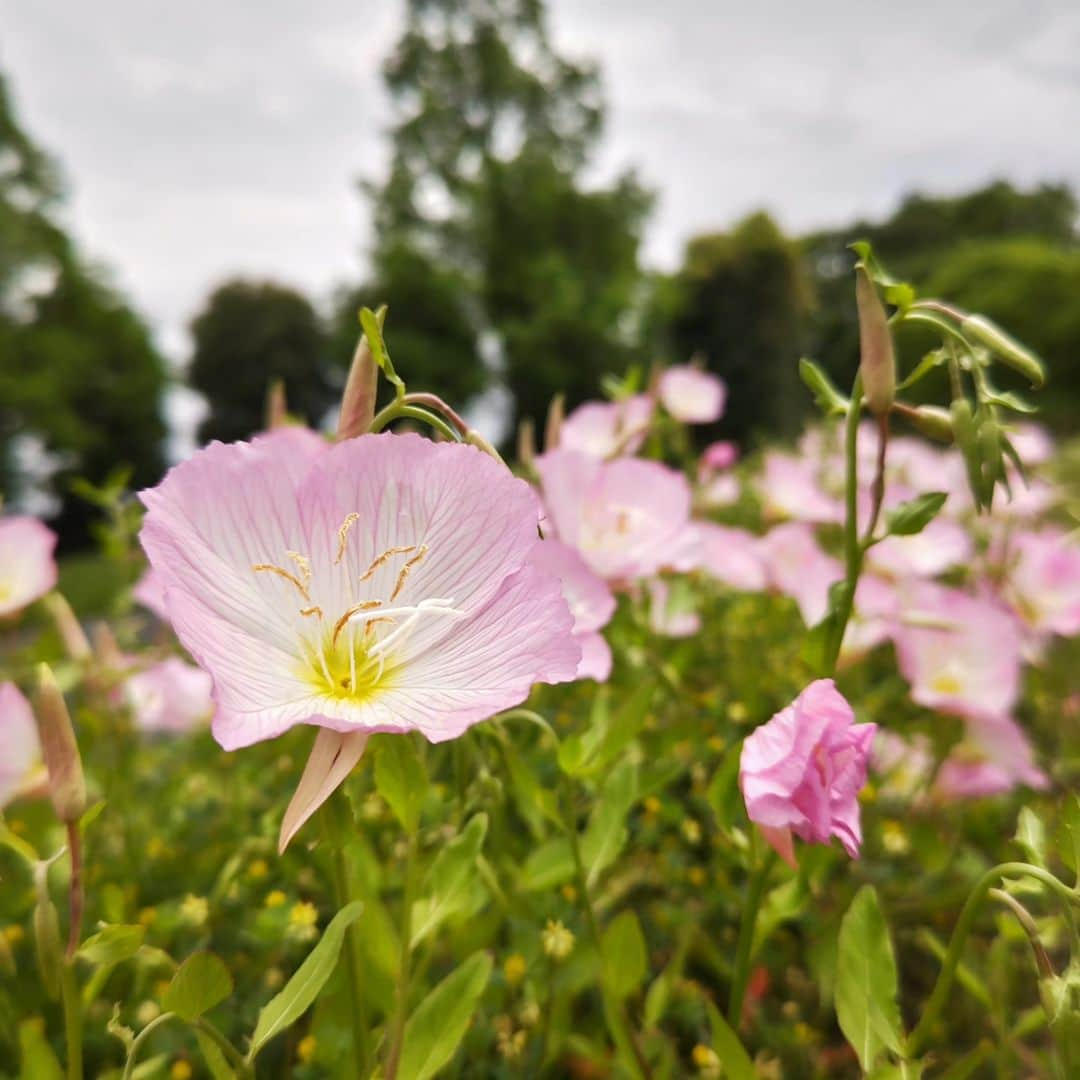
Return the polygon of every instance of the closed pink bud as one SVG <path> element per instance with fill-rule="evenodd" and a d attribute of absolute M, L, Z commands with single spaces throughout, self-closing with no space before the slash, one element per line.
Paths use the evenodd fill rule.
<path fill-rule="evenodd" d="M 50 667 L 42 662 L 37 669 L 37 689 L 35 714 L 42 751 L 49 777 L 49 793 L 59 820 L 68 824 L 78 821 L 86 809 L 87 799 L 82 763 L 66 703 Z"/>
<path fill-rule="evenodd" d="M 860 334 L 860 371 L 869 410 L 876 415 L 883 415 L 891 409 L 895 397 L 896 375 L 894 349 L 885 308 L 865 266 L 860 262 L 856 267 L 856 297 Z"/>

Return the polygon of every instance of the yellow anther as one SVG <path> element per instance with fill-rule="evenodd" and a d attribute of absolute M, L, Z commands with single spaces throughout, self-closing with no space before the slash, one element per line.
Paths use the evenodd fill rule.
<path fill-rule="evenodd" d="M 332 638 L 332 644 L 336 646 L 340 634 L 351 618 L 356 614 L 376 609 L 382 606 L 382 601 L 378 600 L 372 600 L 356 604 L 346 610 L 335 624 L 333 629 Z"/>
<path fill-rule="evenodd" d="M 336 556 L 334 560 L 335 565 L 340 564 L 344 556 L 350 529 L 359 518 L 359 514 L 355 512 L 351 512 L 345 518 L 338 531 L 338 546 Z"/>
<path fill-rule="evenodd" d="M 362 576 L 358 579 L 361 583 L 367 580 L 383 565 L 391 558 L 397 555 L 404 554 L 408 554 L 416 550 L 415 544 L 410 546 L 394 547 L 387 550 L 377 557 L 368 568 Z"/>
<path fill-rule="evenodd" d="M 304 617 L 315 615 L 322 619 L 324 613 L 319 605 L 315 605 L 300 610 L 299 614 Z"/>
<path fill-rule="evenodd" d="M 413 567 L 424 559 L 428 551 L 427 545 L 421 545 L 416 555 L 409 559 L 404 565 L 399 573 L 395 587 L 391 595 L 391 601 L 396 600 L 402 591 L 410 573 Z"/>
<path fill-rule="evenodd" d="M 292 550 L 286 552 L 287 557 L 292 560 L 299 570 L 305 585 L 309 584 L 312 574 L 310 559 L 302 554 Z"/>
<path fill-rule="evenodd" d="M 272 573 L 288 581 L 297 588 L 305 600 L 310 601 L 310 596 L 306 585 L 292 573 L 278 566 L 271 564 L 254 564 L 251 569 L 255 572 L 267 572 Z"/>

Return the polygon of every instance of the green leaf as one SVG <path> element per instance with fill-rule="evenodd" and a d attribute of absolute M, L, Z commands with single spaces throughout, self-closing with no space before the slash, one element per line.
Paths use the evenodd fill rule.
<path fill-rule="evenodd" d="M 648 960 L 645 940 L 637 917 L 631 910 L 624 910 L 603 931 L 601 942 L 605 965 L 605 974 L 608 987 L 618 1000 L 623 1000 L 635 992 L 644 980 L 648 971 Z"/>
<path fill-rule="evenodd" d="M 1030 861 L 1041 868 L 1046 868 L 1047 840 L 1045 825 L 1039 817 L 1028 807 L 1023 807 L 1018 815 L 1017 830 L 1014 839 L 1022 847 Z"/>
<path fill-rule="evenodd" d="M 177 971 L 163 997 L 162 1004 L 163 1009 L 177 1014 L 181 1019 L 191 1023 L 230 996 L 233 990 L 233 979 L 222 960 L 211 952 L 198 952 L 187 958 Z"/>
<path fill-rule="evenodd" d="M 847 245 L 856 254 L 865 267 L 868 274 L 875 283 L 883 288 L 897 287 L 906 284 L 891 276 L 883 268 L 873 252 L 871 242 L 864 240 L 859 240 Z"/>
<path fill-rule="evenodd" d="M 140 925 L 112 925 L 106 927 L 86 940 L 78 949 L 77 957 L 96 965 L 114 965 L 135 955 L 141 946 L 145 936 L 145 927 Z"/>
<path fill-rule="evenodd" d="M 341 909 L 327 927 L 321 939 L 280 993 L 273 998 L 260 1012 L 247 1059 L 252 1062 L 261 1048 L 270 1040 L 293 1024 L 314 1002 L 336 967 L 347 928 L 358 919 L 363 909 L 363 903 L 357 900 Z"/>
<path fill-rule="evenodd" d="M 590 817 L 589 823 L 582 840 L 582 858 L 587 870 L 587 883 L 591 888 L 602 872 L 615 860 L 625 841 L 626 833 L 625 822 L 630 809 L 638 796 L 638 778 L 636 765 L 624 761 L 612 771 L 604 785 Z"/>
<path fill-rule="evenodd" d="M 730 828 L 739 816 L 742 800 L 738 782 L 742 743 L 740 742 L 732 746 L 728 747 L 706 791 L 706 798 L 716 817 L 717 823 L 721 828 Z"/>
<path fill-rule="evenodd" d="M 379 743 L 376 756 L 374 773 L 377 792 L 388 804 L 406 832 L 411 834 L 417 831 L 428 784 L 426 773 L 411 737 L 407 735 L 392 734 L 384 736 Z"/>
<path fill-rule="evenodd" d="M 200 1030 L 196 1030 L 196 1038 L 206 1066 L 214 1080 L 235 1080 L 236 1074 L 229 1064 L 223 1052 L 214 1040 Z"/>
<path fill-rule="evenodd" d="M 916 298 L 916 291 L 908 282 L 900 282 L 883 288 L 885 302 L 898 309 L 901 313 L 906 311 L 914 302 Z"/>
<path fill-rule="evenodd" d="M 44 1034 L 43 1027 L 39 1019 L 26 1019 L 19 1024 L 20 1070 L 19 1074 L 20 1080 L 63 1080 L 64 1073 Z"/>
<path fill-rule="evenodd" d="M 1080 878 L 1080 796 L 1073 795 L 1065 799 L 1061 814 L 1061 819 L 1058 835 L 1058 844 L 1062 861 Z"/>
<path fill-rule="evenodd" d="M 882 1049 L 887 1048 L 898 1054 L 902 1052 L 904 1036 L 897 1000 L 897 969 L 887 926 L 873 886 L 865 885 L 860 889 L 842 920 L 839 933 L 835 996 L 837 1018 L 842 1031 L 856 1052 L 864 1071 L 871 1072 Z"/>
<path fill-rule="evenodd" d="M 482 848 L 488 825 L 487 814 L 479 813 L 473 817 L 459 835 L 443 847 L 432 864 L 427 876 L 424 889 L 426 895 L 413 906 L 412 921 L 414 929 L 410 945 L 413 949 L 459 909 L 469 898 L 470 886 L 476 876 L 476 860 Z"/>
<path fill-rule="evenodd" d="M 392 363 L 383 338 L 382 329 L 386 311 L 385 307 L 380 308 L 378 314 L 365 307 L 360 310 L 360 322 L 376 363 L 387 379 L 395 388 L 397 398 L 405 394 L 405 384 L 397 374 Z"/>
<path fill-rule="evenodd" d="M 637 687 L 623 705 L 613 713 L 608 709 L 608 697 L 605 691 L 598 695 L 588 730 L 581 735 L 573 735 L 564 740 L 558 750 L 559 767 L 569 776 L 594 776 L 601 773 L 616 760 L 623 750 L 639 733 L 647 717 L 655 689 L 655 683 L 647 681 Z"/>
<path fill-rule="evenodd" d="M 398 1073 L 399 1080 L 428 1080 L 450 1061 L 464 1036 L 477 1005 L 491 975 L 493 960 L 485 953 L 478 951 L 438 984 L 419 1005 L 406 1024 Z"/>
<path fill-rule="evenodd" d="M 706 998 L 705 1003 L 710 1022 L 712 1038 L 712 1047 L 723 1064 L 725 1077 L 729 1080 L 754 1080 L 757 1074 L 752 1061 L 737 1034 L 713 1003 Z"/>
<path fill-rule="evenodd" d="M 533 849 L 523 866 L 518 885 L 519 889 L 526 892 L 547 890 L 558 886 L 571 879 L 575 871 L 570 844 L 565 837 L 557 837 Z"/>
<path fill-rule="evenodd" d="M 903 503 L 886 513 L 886 528 L 889 535 L 906 536 L 919 534 L 940 511 L 948 498 L 948 494 L 944 492 L 928 492 Z"/>
<path fill-rule="evenodd" d="M 810 359 L 804 357 L 799 360 L 799 373 L 803 382 L 814 395 L 815 402 L 825 415 L 842 415 L 846 413 L 850 403 L 846 397 L 839 391 L 820 367 Z"/>
<path fill-rule="evenodd" d="M 907 377 L 896 386 L 897 392 L 906 389 L 916 384 L 932 371 L 946 363 L 947 355 L 943 349 L 935 349 L 926 354 Z"/>
<path fill-rule="evenodd" d="M 1033 414 L 1038 412 L 1038 406 L 1028 401 L 1017 393 L 1010 391 L 993 391 L 984 395 L 982 399 L 984 403 L 999 406 L 1023 414 Z"/>

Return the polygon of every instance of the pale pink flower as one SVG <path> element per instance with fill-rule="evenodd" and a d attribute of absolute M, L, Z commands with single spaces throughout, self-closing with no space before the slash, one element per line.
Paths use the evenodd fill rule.
<path fill-rule="evenodd" d="M 300 723 L 351 735 L 418 730 L 433 742 L 454 738 L 476 722 L 523 701 L 535 682 L 573 679 L 580 659 L 560 581 L 527 563 L 537 539 L 539 508 L 533 491 L 488 456 L 469 446 L 434 443 L 414 435 L 369 435 L 305 453 L 285 428 L 247 443 L 213 444 L 171 470 L 159 487 L 141 493 L 147 510 L 140 540 L 165 588 L 170 619 L 181 642 L 214 680 L 214 736 L 228 750 L 273 737 Z M 339 744 L 324 740 L 332 762 Z"/>
<path fill-rule="evenodd" d="M 947 799 L 975 798 L 1001 794 L 1021 785 L 1041 790 L 1049 786 L 1048 778 L 1035 764 L 1032 748 L 1026 736 L 1014 720 L 1007 716 L 989 716 L 968 722 L 966 739 L 954 749 L 938 771 L 934 785 L 934 794 Z"/>
<path fill-rule="evenodd" d="M 809 459 L 774 450 L 765 453 L 763 473 L 759 481 L 759 490 L 765 511 L 771 518 L 785 518 L 814 523 L 837 523 L 843 520 L 844 513 L 841 501 L 825 493 L 820 486 L 814 465 Z"/>
<path fill-rule="evenodd" d="M 775 590 L 794 599 L 807 626 L 813 626 L 825 616 L 828 608 L 828 594 L 830 586 L 844 577 L 844 571 L 840 561 L 823 552 L 818 545 L 812 527 L 802 522 L 790 522 L 774 528 L 759 540 L 758 549 L 769 585 Z"/>
<path fill-rule="evenodd" d="M 956 589 L 927 582 L 911 583 L 901 592 L 898 618 L 893 633 L 900 670 L 911 686 L 912 700 L 925 707 L 968 717 L 995 716 L 1010 712 L 1018 697 L 1021 665 L 1021 638 L 1015 620 L 999 606 Z"/>
<path fill-rule="evenodd" d="M 1013 538 L 1010 546 L 1012 557 L 1006 573 L 1003 589 L 1004 596 L 1027 627 L 1037 633 L 1054 633 L 1064 636 L 1080 635 L 1080 544 L 1062 530 L 1049 527 L 1037 532 L 1023 532 Z"/>
<path fill-rule="evenodd" d="M 621 583 L 652 575 L 671 563 L 677 544 L 690 516 L 690 489 L 683 475 L 655 462 L 629 458 L 604 463 L 572 451 L 559 450 L 539 456 L 535 462 L 549 516 L 548 521 L 556 537 L 579 552 L 592 571 L 608 582 Z"/>
<path fill-rule="evenodd" d="M 650 600 L 649 623 L 653 632 L 659 635 L 674 638 L 684 638 L 694 636 L 701 629 L 701 617 L 693 607 L 692 598 L 688 593 L 685 582 L 677 582 L 674 586 L 663 578 L 653 578 L 647 585 Z"/>
<path fill-rule="evenodd" d="M 13 682 L 0 683 L 0 810 L 31 787 L 36 777 L 44 776 L 41 748 L 34 716 L 29 703 Z"/>
<path fill-rule="evenodd" d="M 724 440 L 711 443 L 704 449 L 699 460 L 699 471 L 713 472 L 726 470 L 733 466 L 738 459 L 739 449 L 736 443 Z"/>
<path fill-rule="evenodd" d="M 677 365 L 669 368 L 661 375 L 658 389 L 661 402 L 670 415 L 683 423 L 702 424 L 713 423 L 723 415 L 727 392 L 726 384 L 716 376 L 690 365 Z"/>
<path fill-rule="evenodd" d="M 615 402 L 586 402 L 572 411 L 562 422 L 558 449 L 580 452 L 598 460 L 620 455 L 630 455 L 636 452 L 644 442 L 654 411 L 653 401 L 648 395 L 640 394 Z"/>
<path fill-rule="evenodd" d="M 543 540 L 534 547 L 530 556 L 530 564 L 560 580 L 564 595 L 574 619 L 573 634 L 582 650 L 582 657 L 577 669 L 577 679 L 589 678 L 603 683 L 611 675 L 612 655 L 605 639 L 599 632 L 610 620 L 616 610 L 616 599 L 604 581 L 591 571 L 577 551 L 556 540 Z"/>
<path fill-rule="evenodd" d="M 168 622 L 168 613 L 166 604 L 164 587 L 158 574 L 151 568 L 147 568 L 134 587 L 132 595 L 135 601 L 147 609 L 163 622 Z"/>
<path fill-rule="evenodd" d="M 206 672 L 176 657 L 169 657 L 144 669 L 129 675 L 124 684 L 124 696 L 132 712 L 136 727 L 147 732 L 183 733 L 209 721 L 213 711 L 211 678 Z"/>
<path fill-rule="evenodd" d="M 704 522 L 697 524 L 700 551 L 697 566 L 710 577 L 740 591 L 754 592 L 764 590 L 767 583 L 765 567 L 763 563 L 759 538 L 746 530 Z"/>
<path fill-rule="evenodd" d="M 841 655 L 846 661 L 860 656 L 881 644 L 889 638 L 894 627 L 898 602 L 894 584 L 871 573 L 864 573 L 860 577 L 856 591 L 854 609 L 845 632 Z"/>
<path fill-rule="evenodd" d="M 812 682 L 794 702 L 748 736 L 743 746 L 740 762 L 740 784 L 750 819 L 760 826 L 767 840 L 788 863 L 794 864 L 792 833 L 807 842 L 826 844 L 836 835 L 849 856 L 857 859 L 862 839 L 858 793 L 866 782 L 867 763 L 877 727 L 874 723 L 854 724 L 854 711 L 829 678 Z"/>
<path fill-rule="evenodd" d="M 0 618 L 15 614 L 50 591 L 57 582 L 57 567 L 54 556 L 57 538 L 54 532 L 35 517 L 17 515 L 0 518 Z"/>
<path fill-rule="evenodd" d="M 741 493 L 741 487 L 737 476 L 733 473 L 719 473 L 700 480 L 696 495 L 696 501 L 700 506 L 711 509 L 716 509 L 732 505 L 738 501 Z"/>
<path fill-rule="evenodd" d="M 1052 437 L 1044 427 L 1035 423 L 1028 422 L 1011 425 L 1005 432 L 1021 460 L 1028 468 L 1044 464 L 1053 457 L 1055 449 Z"/>
<path fill-rule="evenodd" d="M 910 577 L 934 577 L 956 566 L 968 563 L 973 555 L 973 543 L 967 530 L 958 523 L 942 517 L 938 517 L 931 521 L 917 534 L 905 536 L 889 536 L 869 549 L 867 559 L 869 567 L 882 574 L 899 579 Z"/>

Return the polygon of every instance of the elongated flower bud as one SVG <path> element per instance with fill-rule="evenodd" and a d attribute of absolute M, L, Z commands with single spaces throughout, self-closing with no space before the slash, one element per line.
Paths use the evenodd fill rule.
<path fill-rule="evenodd" d="M 1029 380 L 1033 388 L 1041 388 L 1045 383 L 1045 369 L 1039 357 L 990 320 L 980 315 L 971 315 L 962 320 L 961 327 L 963 332 L 989 349 L 1005 363 Z"/>
<path fill-rule="evenodd" d="M 342 440 L 364 434 L 370 426 L 374 414 L 379 370 L 367 337 L 363 333 L 356 347 L 342 399 L 337 432 L 337 439 Z"/>
<path fill-rule="evenodd" d="M 42 750 L 49 776 L 49 791 L 57 816 L 66 824 L 78 821 L 86 809 L 87 799 L 82 763 L 65 700 L 48 665 L 42 662 L 37 669 L 37 692 L 35 704 L 35 714 Z"/>
<path fill-rule="evenodd" d="M 531 418 L 526 417 L 521 422 L 518 429 L 517 448 L 517 460 L 522 466 L 531 469 L 536 456 L 535 435 L 535 428 Z"/>
<path fill-rule="evenodd" d="M 894 410 L 912 425 L 916 430 L 930 438 L 945 443 L 952 443 L 954 439 L 953 419 L 950 411 L 940 407 L 928 405 L 914 407 L 895 402 Z"/>
<path fill-rule="evenodd" d="M 883 415 L 891 408 L 895 395 L 896 375 L 894 349 L 885 309 L 865 266 L 860 262 L 856 267 L 856 298 L 860 331 L 860 370 L 868 407 L 874 415 Z"/>
<path fill-rule="evenodd" d="M 274 430 L 287 426 L 289 422 L 286 394 L 284 381 L 278 377 L 270 382 L 267 393 L 265 408 L 264 428 L 269 431 Z"/>
<path fill-rule="evenodd" d="M 65 597 L 59 592 L 54 591 L 45 597 L 43 602 L 51 616 L 70 658 L 80 662 L 89 659 L 91 655 L 90 644 L 77 618 Z"/>
<path fill-rule="evenodd" d="M 565 395 L 557 394 L 551 401 L 547 415 L 544 436 L 544 451 L 548 453 L 558 448 L 561 438 L 562 425 L 565 415 Z"/>

